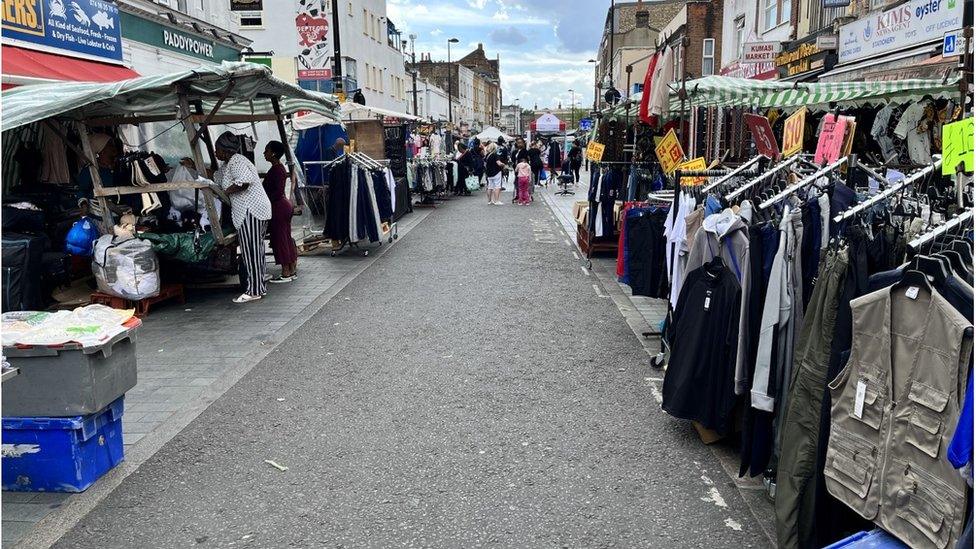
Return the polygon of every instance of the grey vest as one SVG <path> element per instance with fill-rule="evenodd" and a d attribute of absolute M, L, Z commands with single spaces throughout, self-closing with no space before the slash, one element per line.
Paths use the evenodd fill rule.
<path fill-rule="evenodd" d="M 829 385 L 831 392 L 831 427 L 824 473 L 828 491 L 863 517 L 872 521 L 914 548 L 944 548 L 955 543 L 962 530 L 966 503 L 966 482 L 947 460 L 946 450 L 957 423 L 964 394 L 972 339 L 971 324 L 937 293 L 925 288 L 892 287 L 883 289 L 852 301 L 853 341 L 850 359 L 842 372 Z"/>

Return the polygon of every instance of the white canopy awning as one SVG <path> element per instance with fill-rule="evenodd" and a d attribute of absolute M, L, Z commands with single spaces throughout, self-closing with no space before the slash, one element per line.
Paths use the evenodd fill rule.
<path fill-rule="evenodd" d="M 479 140 L 484 143 L 491 142 L 495 142 L 500 137 L 507 141 L 511 141 L 515 138 L 504 133 L 496 127 L 490 126 L 475 136 Z"/>
<path fill-rule="evenodd" d="M 340 104 L 340 116 L 342 121 L 347 122 L 374 120 L 380 117 L 386 117 L 417 121 L 423 120 L 420 118 L 406 113 L 350 102 Z M 293 127 L 297 130 L 305 130 L 328 124 L 335 124 L 336 120 L 312 112 L 294 118 Z"/>

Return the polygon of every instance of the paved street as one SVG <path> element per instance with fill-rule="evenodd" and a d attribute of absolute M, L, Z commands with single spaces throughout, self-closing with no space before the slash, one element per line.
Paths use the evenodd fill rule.
<path fill-rule="evenodd" d="M 58 543 L 57 547 L 316 546 L 651 546 L 655 547 L 766 546 L 767 540 L 718 461 L 684 424 L 661 413 L 653 393 L 658 373 L 647 368 L 647 356 L 612 301 L 594 290 L 595 277 L 582 271 L 546 205 L 490 207 L 480 198 L 467 198 L 442 205 L 331 300 L 324 307 L 119 486 Z M 289 469 L 279 472 L 266 459 Z"/>

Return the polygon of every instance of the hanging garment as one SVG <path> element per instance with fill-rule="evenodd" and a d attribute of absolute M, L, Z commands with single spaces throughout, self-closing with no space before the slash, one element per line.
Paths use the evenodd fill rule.
<path fill-rule="evenodd" d="M 588 195 L 589 205 L 589 232 L 594 237 L 612 237 L 614 233 L 614 208 L 618 192 L 620 178 L 617 170 L 611 169 L 595 170 L 591 176 L 591 183 Z"/>
<path fill-rule="evenodd" d="M 361 169 L 358 182 L 358 209 L 357 218 L 360 225 L 360 233 L 372 243 L 378 242 L 382 233 L 381 223 L 378 211 L 377 199 L 374 190 L 372 176 L 372 172 Z"/>
<path fill-rule="evenodd" d="M 668 296 L 668 287 L 665 275 L 665 252 L 666 244 L 663 230 L 667 211 L 659 208 L 636 208 L 630 210 L 625 218 L 624 233 L 626 233 L 627 259 L 626 269 L 628 282 L 632 289 L 632 295 L 656 298 L 664 298 Z"/>
<path fill-rule="evenodd" d="M 886 103 L 877 113 L 871 128 L 870 134 L 878 144 L 882 152 L 883 158 L 887 161 L 897 156 L 897 152 L 893 141 L 889 127 L 890 120 L 894 111 L 894 105 L 890 103 Z"/>
<path fill-rule="evenodd" d="M 43 156 L 39 180 L 42 182 L 64 184 L 71 181 L 67 160 L 66 146 L 58 134 L 45 126 L 42 131 L 42 138 L 41 151 Z M 60 126 L 60 122 L 52 120 L 53 124 Z"/>
<path fill-rule="evenodd" d="M 920 124 L 925 116 L 926 107 L 930 106 L 928 102 L 917 102 L 911 104 L 906 108 L 894 130 L 894 134 L 899 138 L 905 140 L 910 159 L 914 164 L 927 165 L 932 163 L 930 134 L 927 128 L 919 131 Z"/>
<path fill-rule="evenodd" d="M 701 229 L 696 233 L 694 242 L 688 254 L 686 268 L 687 272 L 692 271 L 719 256 L 734 275 L 742 290 L 743 295 L 749 295 L 750 275 L 749 240 L 748 229 L 741 217 L 729 210 L 705 217 Z M 737 353 L 735 375 L 735 386 L 736 394 L 745 394 L 749 384 L 746 375 L 746 364 L 747 345 L 741 339 L 737 345 Z M 748 322 L 746 307 L 741 306 L 736 312 L 739 326 L 745 326 Z M 752 207 L 748 205 L 739 211 L 750 212 Z M 740 339 L 746 338 L 746 332 L 739 330 Z"/>
<path fill-rule="evenodd" d="M 657 63 L 662 54 L 658 52 L 654 54 L 649 62 L 645 76 L 642 89 L 642 94 L 638 112 L 639 120 L 645 124 L 652 125 L 655 124 L 650 115 L 650 107 L 651 91 L 653 88 L 654 79 L 654 74 Z M 630 89 L 626 92 L 630 95 Z"/>
<path fill-rule="evenodd" d="M 674 334 L 669 362 L 662 389 L 662 408 L 674 417 L 697 421 L 707 428 L 723 434 L 728 431 L 732 408 L 736 400 L 733 383 L 738 332 L 738 317 L 741 295 L 740 287 L 734 276 L 719 258 L 688 273 L 674 316 Z"/>
<path fill-rule="evenodd" d="M 661 117 L 668 112 L 670 97 L 670 84 L 673 80 L 674 62 L 674 56 L 672 48 L 665 48 L 660 58 L 657 62 L 652 79 L 652 86 L 649 106 L 649 110 L 652 126 L 656 126 Z M 644 94 L 649 93 L 645 89 Z"/>
<path fill-rule="evenodd" d="M 348 218 L 349 222 L 348 233 L 350 243 L 355 243 L 365 238 L 365 233 L 360 229 L 364 228 L 361 224 L 359 218 L 360 213 L 359 206 L 359 198 L 360 200 L 358 185 L 361 170 L 355 163 L 352 167 L 350 179 L 344 183 L 349 189 L 349 198 L 348 207 L 349 211 Z"/>
<path fill-rule="evenodd" d="M 328 199 L 326 205 L 327 212 L 325 226 L 325 236 L 334 241 L 343 242 L 349 240 L 350 195 L 351 167 L 349 162 L 343 162 L 333 166 L 329 171 Z"/>
<path fill-rule="evenodd" d="M 848 250 L 829 251 L 822 258 L 816 285 L 806 313 L 796 351 L 796 365 L 793 376 L 789 383 L 789 395 L 786 409 L 781 412 L 784 416 L 782 431 L 782 453 L 777 471 L 775 504 L 777 540 L 780 548 L 816 547 L 814 530 L 816 454 L 820 432 L 820 416 L 824 401 L 824 391 L 827 382 L 826 373 L 837 312 L 838 300 L 843 289 L 844 277 L 849 261 Z"/>
<path fill-rule="evenodd" d="M 679 295 L 685 278 L 687 257 L 694 239 L 689 241 L 690 231 L 686 225 L 687 219 L 692 213 L 696 206 L 695 198 L 690 194 L 682 192 L 678 196 L 677 204 L 672 204 L 664 225 L 664 233 L 667 240 L 665 255 L 671 288 L 669 298 L 672 308 L 676 308 Z M 700 267 L 701 263 L 694 267 Z"/>
<path fill-rule="evenodd" d="M 391 221 L 393 216 L 394 208 L 393 203 L 394 197 L 394 193 L 389 186 L 387 175 L 389 168 L 384 171 L 375 171 L 371 172 L 372 186 L 372 190 L 374 194 L 377 211 L 380 220 Z"/>
<path fill-rule="evenodd" d="M 397 211 L 396 181 L 391 170 L 389 168 L 385 168 L 384 172 L 387 188 L 390 198 L 390 211 L 393 212 Z"/>
<path fill-rule="evenodd" d="M 800 212 L 787 205 L 780 226 L 780 237 L 779 248 L 774 259 L 762 315 L 760 336 L 754 376 L 752 381 L 751 400 L 752 407 L 773 413 L 778 391 L 777 384 L 788 377 L 793 348 L 794 325 L 797 319 L 797 312 L 800 308 L 796 291 L 798 286 L 794 284 L 796 265 L 799 259 L 797 229 L 800 224 Z"/>
<path fill-rule="evenodd" d="M 958 420 L 972 345 L 972 325 L 936 292 L 926 286 L 895 286 L 856 299 L 851 305 L 853 320 L 853 344 L 847 365 L 829 385 L 832 399 L 830 435 L 824 472 L 828 491 L 863 517 L 870 520 L 914 548 L 942 548 L 955 543 L 963 528 L 967 503 L 965 481 L 946 459 L 946 448 Z"/>

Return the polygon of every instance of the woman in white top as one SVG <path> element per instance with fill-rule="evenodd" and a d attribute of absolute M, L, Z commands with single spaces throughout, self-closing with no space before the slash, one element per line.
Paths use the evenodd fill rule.
<path fill-rule="evenodd" d="M 225 132 L 215 142 L 215 154 L 223 163 L 214 176 L 214 181 L 222 187 L 230 200 L 233 223 L 236 229 L 247 279 L 245 293 L 233 300 L 236 303 L 245 303 L 260 299 L 266 293 L 265 270 L 265 247 L 264 238 L 268 222 L 271 217 L 271 205 L 255 166 L 245 157 L 239 153 L 240 139 L 231 132 Z"/>

